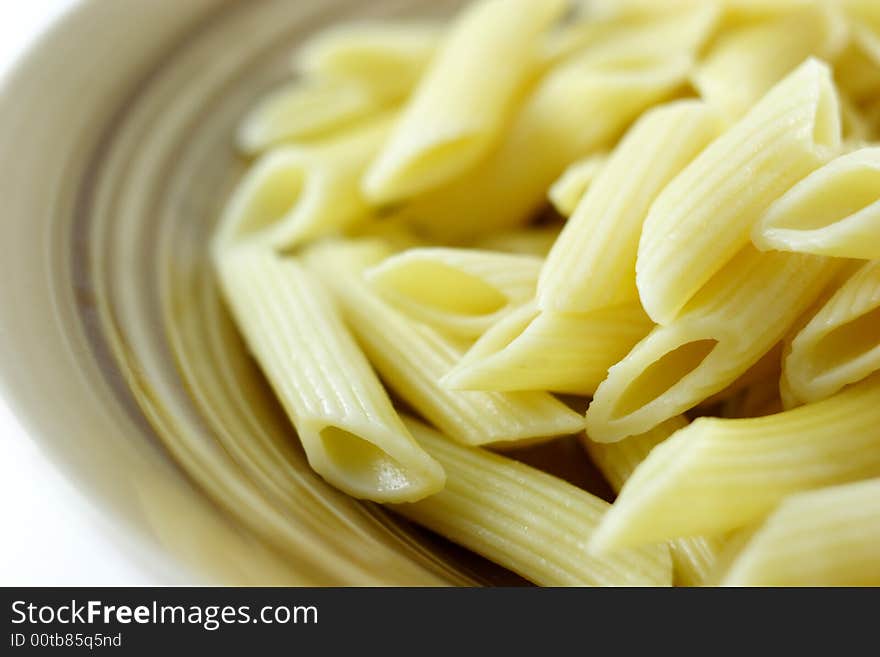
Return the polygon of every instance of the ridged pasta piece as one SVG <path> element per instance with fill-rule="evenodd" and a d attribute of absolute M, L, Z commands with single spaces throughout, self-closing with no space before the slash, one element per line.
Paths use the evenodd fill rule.
<path fill-rule="evenodd" d="M 294 63 L 298 71 L 311 78 L 353 81 L 363 85 L 377 98 L 392 102 L 402 100 L 414 89 L 436 52 L 446 31 L 442 24 L 426 22 L 359 22 L 330 28 L 307 42 L 296 54 Z"/>
<path fill-rule="evenodd" d="M 494 251 L 545 257 L 560 234 L 561 225 L 557 224 L 525 228 L 518 228 L 492 233 L 479 238 L 470 243 L 470 247 Z"/>
<path fill-rule="evenodd" d="M 785 376 L 791 392 L 800 402 L 812 402 L 831 396 L 847 385 L 860 381 L 880 369 L 880 261 L 873 261 L 864 265 L 839 289 L 794 338 L 784 364 Z"/>
<path fill-rule="evenodd" d="M 581 442 L 593 462 L 599 469 L 614 491 L 618 493 L 637 466 L 647 457 L 651 450 L 665 440 L 676 431 L 688 425 L 686 418 L 681 416 L 671 419 L 645 434 L 632 437 L 622 442 L 611 444 L 602 444 L 593 442 L 584 434 Z M 669 547 L 673 562 L 676 586 L 698 586 L 705 583 L 713 571 L 718 556 L 724 544 L 723 540 L 716 538 L 693 537 L 669 540 Z"/>
<path fill-rule="evenodd" d="M 550 26 L 564 14 L 567 4 L 564 0 L 480 0 L 462 13 L 442 44 L 432 63 L 404 110 L 400 122 L 364 178 L 364 190 L 371 201 L 395 202 L 443 184 L 474 165 L 500 140 L 502 131 L 530 81 L 537 73 L 541 40 Z"/>
<path fill-rule="evenodd" d="M 296 429 L 312 468 L 331 484 L 353 496 L 378 501 L 413 501 L 441 490 L 445 482 L 442 467 L 417 444 L 399 418 L 379 380 L 334 309 L 320 283 L 295 260 L 286 259 L 259 247 L 243 246 L 220 252 L 216 261 L 223 292 L 248 345 L 263 370 Z"/>
<path fill-rule="evenodd" d="M 485 450 L 462 446 L 417 421 L 407 420 L 407 425 L 421 445 L 443 465 L 448 474 L 446 487 L 442 492 L 413 504 L 393 505 L 391 509 L 411 520 L 519 574 L 538 585 L 553 586 L 668 586 L 672 584 L 672 566 L 667 546 L 658 545 L 596 557 L 585 549 L 594 528 L 610 507 L 608 503 L 564 481 L 529 466 Z"/>
<path fill-rule="evenodd" d="M 364 280 L 363 272 L 389 255 L 387 249 L 382 243 L 365 243 L 339 242 L 315 246 L 304 255 L 308 264 L 332 291 L 348 323 L 371 362 L 390 389 L 439 429 L 465 443 L 473 445 L 525 441 L 576 433 L 583 428 L 583 418 L 546 392 L 511 393 L 450 391 L 438 382 L 460 359 L 464 352 L 460 344 L 426 325 L 410 319 L 381 299 Z"/>
<path fill-rule="evenodd" d="M 276 249 L 289 249 L 307 240 L 335 233 L 369 219 L 373 212 L 360 190 L 360 178 L 389 131 L 393 117 L 383 116 L 321 144 L 283 147 L 271 151 L 255 163 L 243 178 L 227 205 L 217 232 L 217 241 L 224 243 L 247 241 L 259 242 Z"/>
<path fill-rule="evenodd" d="M 390 257 L 366 272 L 366 277 L 373 288 L 390 303 L 413 318 L 430 325 L 447 334 L 463 338 L 476 338 L 513 309 L 534 297 L 538 275 L 544 259 L 535 256 L 519 255 L 472 249 L 429 247 L 408 250 Z"/>
<path fill-rule="evenodd" d="M 587 414 L 587 428 L 592 439 L 601 442 L 615 442 L 628 436 L 641 434 L 667 419 L 684 412 L 732 383 L 780 341 L 798 318 L 818 297 L 833 278 L 838 263 L 821 257 L 773 252 L 764 255 L 748 245 L 698 293 L 674 322 L 656 328 L 623 359 L 609 370 L 608 377 L 599 385 Z"/>
<path fill-rule="evenodd" d="M 692 82 L 702 98 L 731 118 L 737 119 L 753 106 L 766 92 L 811 55 L 827 60 L 833 59 L 846 45 L 848 34 L 846 21 L 837 8 L 824 4 L 816 4 L 781 16 L 769 21 L 748 23 L 721 36 L 694 72 Z"/>
<path fill-rule="evenodd" d="M 589 156 L 569 166 L 563 174 L 551 187 L 548 193 L 549 199 L 559 214 L 565 217 L 570 217 L 574 212 L 577 206 L 607 161 L 608 153 L 601 152 Z"/>
<path fill-rule="evenodd" d="M 650 331 L 652 324 L 638 304 L 630 304 L 577 314 L 540 311 L 531 303 L 511 313 L 486 332 L 442 381 L 448 388 L 463 390 L 544 390 L 590 396 L 605 377 L 609 367 L 621 358 Z"/>
<path fill-rule="evenodd" d="M 880 94 L 880 26 L 874 30 L 865 25 L 856 23 L 850 27 L 852 33 L 849 45 L 835 61 L 835 77 L 842 90 L 857 103 L 863 103 Z"/>
<path fill-rule="evenodd" d="M 850 258 L 871 259 L 880 258 L 880 148 L 865 148 L 841 156 L 806 177 L 775 202 L 755 225 L 752 234 L 753 241 L 760 249 L 772 249 Z"/>
<path fill-rule="evenodd" d="M 742 550 L 722 580 L 722 585 L 731 586 L 880 586 L 880 479 L 874 479 L 797 494 L 782 501 Z"/>
<path fill-rule="evenodd" d="M 641 117 L 612 152 L 607 162 L 577 207 L 551 251 L 542 270 L 538 288 L 538 304 L 541 309 L 562 312 L 585 312 L 604 307 L 638 300 L 635 276 L 636 260 L 643 221 L 653 201 L 669 182 L 710 142 L 720 134 L 722 126 L 716 112 L 702 102 L 687 100 L 671 103 L 651 110 Z"/>
<path fill-rule="evenodd" d="M 840 145 L 841 129 L 838 98 L 828 66 L 812 58 L 779 83 L 740 120 L 705 149 L 658 197 L 645 220 L 638 251 L 637 284 L 643 305 L 651 318 L 662 325 L 671 322 L 694 295 L 748 243 L 751 227 L 773 202 L 794 183 L 823 164 Z"/>
<path fill-rule="evenodd" d="M 711 535 L 745 526 L 762 518 L 785 497 L 798 492 L 880 476 L 880 378 L 873 377 L 826 400 L 764 418 L 730 419 L 699 418 L 658 446 L 634 472 L 594 536 L 593 547 L 598 550 L 621 548 L 684 536 Z"/>
<path fill-rule="evenodd" d="M 459 180 L 417 198 L 400 211 L 422 232 L 441 241 L 470 239 L 496 231 L 523 225 L 546 203 L 547 190 L 569 165 L 598 149 L 605 148 L 644 110 L 672 93 L 682 84 L 693 62 L 686 55 L 665 59 L 633 62 L 604 68 L 578 57 L 550 71 L 535 88 L 513 121 L 504 140 L 491 156 Z"/>

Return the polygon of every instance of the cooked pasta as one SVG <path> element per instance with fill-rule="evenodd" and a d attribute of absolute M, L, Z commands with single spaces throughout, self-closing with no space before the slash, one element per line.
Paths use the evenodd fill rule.
<path fill-rule="evenodd" d="M 327 298 L 321 284 L 293 259 L 283 259 L 269 250 L 245 246 L 220 253 L 219 270 L 226 298 L 249 345 L 296 428 L 312 468 L 332 484 L 354 496 L 379 501 L 412 501 L 437 492 L 444 486 L 444 470 L 414 440 L 396 413 L 382 386 Z"/>
<path fill-rule="evenodd" d="M 212 262 L 233 319 L 296 432 L 314 472 L 345 493 L 372 501 L 540 585 L 880 585 L 880 192 L 880 1 L 863 0 L 474 0 L 451 22 L 369 22 L 332 26 L 295 51 L 291 76 L 246 113 L 237 133 L 240 154 L 255 159 L 230 195 L 211 243 Z"/>
<path fill-rule="evenodd" d="M 880 479 L 875 479 L 796 494 L 782 501 L 748 542 L 722 579 L 722 586 L 880 586 Z"/>
<path fill-rule="evenodd" d="M 786 381 L 793 396 L 803 402 L 817 401 L 834 394 L 847 385 L 860 381 L 880 369 L 880 261 L 868 262 L 842 285 L 793 340 L 784 365 Z"/>
<path fill-rule="evenodd" d="M 493 324 L 515 307 L 531 299 L 534 295 L 543 259 L 534 256 L 510 254 L 472 249 L 458 249 L 434 247 L 408 250 L 393 256 L 366 272 L 366 276 L 372 287 L 397 308 L 414 318 L 450 335 L 466 338 L 478 338 Z"/>
<path fill-rule="evenodd" d="M 443 432 L 469 445 L 520 442 L 576 433 L 583 429 L 583 418 L 546 392 L 505 393 L 499 392 L 464 392 L 448 390 L 439 381 L 465 353 L 462 345 L 426 325 L 410 319 L 382 300 L 368 285 L 362 273 L 388 255 L 385 245 L 374 243 L 343 243 L 318 246 L 305 255 L 307 264 L 326 281 L 371 363 L 392 390 Z"/>
<path fill-rule="evenodd" d="M 663 421 L 688 410 L 727 387 L 756 363 L 782 339 L 797 319 L 819 296 L 833 278 L 838 264 L 822 257 L 771 252 L 764 255 L 748 245 L 695 296 L 676 320 L 669 324 L 657 327 L 624 358 L 610 369 L 608 376 L 599 386 L 587 413 L 587 429 L 592 439 L 603 442 L 612 442 L 647 431 Z"/>
<path fill-rule="evenodd" d="M 418 523 L 505 566 L 537 584 L 552 586 L 668 586 L 672 584 L 672 566 L 668 549 L 664 544 L 622 551 L 605 556 L 594 556 L 586 548 L 594 529 L 610 507 L 608 503 L 570 484 L 526 465 L 482 449 L 463 446 L 414 420 L 407 420 L 407 425 L 421 445 L 441 463 L 447 472 L 447 485 L 441 493 L 416 503 L 393 505 L 393 510 Z"/>
<path fill-rule="evenodd" d="M 712 110 L 699 101 L 680 101 L 646 112 L 621 141 L 576 209 L 550 253 L 541 274 L 538 291 L 538 301 L 540 309 L 564 312 L 584 312 L 604 307 L 639 300 L 636 285 L 636 259 L 642 223 L 654 199 L 664 188 L 720 131 L 720 121 Z"/>
<path fill-rule="evenodd" d="M 829 67 L 812 58 L 775 86 L 738 122 L 707 147 L 659 196 L 646 218 L 638 249 L 637 282 L 641 300 L 648 314 L 661 325 L 671 322 L 693 296 L 747 244 L 752 225 L 777 197 L 795 182 L 823 164 L 840 144 L 841 132 L 838 100 Z"/>
<path fill-rule="evenodd" d="M 593 461 L 617 494 L 632 473 L 654 448 L 678 430 L 684 428 L 688 423 L 684 417 L 675 417 L 645 434 L 633 437 L 619 443 L 609 444 L 595 443 L 584 436 L 582 443 Z M 701 537 L 690 537 L 671 540 L 669 544 L 674 566 L 675 580 L 677 584 L 685 586 L 696 586 L 705 583 L 713 571 L 718 556 L 724 544 L 723 540 Z"/>
<path fill-rule="evenodd" d="M 485 333 L 442 380 L 443 384 L 451 389 L 468 390 L 549 390 L 554 392 L 590 395 L 605 377 L 609 368 L 650 331 L 652 324 L 638 304 L 627 304 L 579 314 L 540 311 L 532 304 L 526 304 L 500 321 Z"/>
<path fill-rule="evenodd" d="M 845 258 L 880 259 L 880 240 L 876 239 L 880 226 L 880 148 L 865 148 L 839 157 L 811 174 L 797 184 L 770 207 L 753 229 L 753 241 L 760 248 L 835 256 Z"/>
<path fill-rule="evenodd" d="M 561 17 L 566 7 L 566 0 L 480 0 L 465 11 L 444 41 L 424 77 L 404 110 L 400 121 L 384 148 L 364 178 L 364 188 L 369 198 L 382 202 L 398 201 L 440 185 L 477 163 L 500 138 L 505 124 L 538 68 L 541 38 L 552 23 Z M 501 68 L 494 64 L 499 61 L 505 62 Z"/>
<path fill-rule="evenodd" d="M 743 527 L 764 517 L 778 502 L 793 493 L 880 476 L 880 406 L 877 402 L 880 378 L 874 377 L 826 400 L 764 418 L 736 419 L 699 418 L 653 450 L 624 485 L 621 493 L 592 540 L 596 549 L 620 548 L 683 536 L 712 535 Z"/>

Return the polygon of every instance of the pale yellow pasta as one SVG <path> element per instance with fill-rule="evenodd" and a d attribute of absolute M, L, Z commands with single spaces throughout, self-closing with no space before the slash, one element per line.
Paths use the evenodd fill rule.
<path fill-rule="evenodd" d="M 272 150 L 255 163 L 242 180 L 227 204 L 217 232 L 217 241 L 224 243 L 252 240 L 277 249 L 289 249 L 307 240 L 338 232 L 364 221 L 374 213 L 360 191 L 360 178 L 388 133 L 393 117 L 383 116 L 325 142 L 313 145 L 289 146 Z"/>
<path fill-rule="evenodd" d="M 413 501 L 441 490 L 444 484 L 443 468 L 418 445 L 397 415 L 385 391 L 330 302 L 322 285 L 294 259 L 285 259 L 260 247 L 243 246 L 222 251 L 217 258 L 217 266 L 225 297 L 248 344 L 295 427 L 312 468 L 332 485 L 354 496 L 379 501 Z"/>
<path fill-rule="evenodd" d="M 578 204 L 607 161 L 607 153 L 601 152 L 587 157 L 569 166 L 560 178 L 550 188 L 548 196 L 555 209 L 564 217 L 570 217 L 574 212 Z"/>
<path fill-rule="evenodd" d="M 597 550 L 627 547 L 683 536 L 719 534 L 758 521 L 786 496 L 802 491 L 880 476 L 880 378 L 874 377 L 823 401 L 767 417 L 744 419 L 699 418 L 653 450 L 625 484 L 610 513 L 606 515 L 592 542 Z"/>
<path fill-rule="evenodd" d="M 846 386 L 865 378 L 880 369 L 880 261 L 873 261 L 864 265 L 839 289 L 794 338 L 784 364 L 786 380 L 792 395 L 802 402 L 812 402 L 828 397 Z"/>
<path fill-rule="evenodd" d="M 802 313 L 817 299 L 834 275 L 837 263 L 817 256 L 776 253 L 762 254 L 749 245 L 693 298 L 675 322 L 657 327 L 624 358 L 610 369 L 608 376 L 598 387 L 586 416 L 588 433 L 594 441 L 609 442 L 644 433 L 660 423 L 691 408 L 731 384 L 780 341 Z"/>
<path fill-rule="evenodd" d="M 349 325 L 369 359 L 388 387 L 439 429 L 458 440 L 473 445 L 526 441 L 576 433 L 583 429 L 583 418 L 546 392 L 507 393 L 450 391 L 438 382 L 460 359 L 464 352 L 462 345 L 430 327 L 409 318 L 384 301 L 369 286 L 363 276 L 364 271 L 388 256 L 388 250 L 379 242 L 362 243 L 340 242 L 316 246 L 304 255 L 307 263 L 325 282 L 340 306 Z"/>
<path fill-rule="evenodd" d="M 537 86 L 513 121 L 502 143 L 487 160 L 459 180 L 419 197 L 402 209 L 403 215 L 424 233 L 442 241 L 467 239 L 525 224 L 546 202 L 547 189 L 569 165 L 598 149 L 606 148 L 642 111 L 675 91 L 683 83 L 692 61 L 684 55 L 668 59 L 643 61 L 616 67 L 602 67 L 577 58 L 552 70 Z"/>
<path fill-rule="evenodd" d="M 704 409 L 737 397 L 753 385 L 769 380 L 778 381 L 781 374 L 784 345 L 784 341 L 781 341 L 732 383 L 721 391 L 702 401 L 698 407 Z"/>
<path fill-rule="evenodd" d="M 544 259 L 538 257 L 472 249 L 432 247 L 411 249 L 390 257 L 366 272 L 366 277 L 372 287 L 390 303 L 413 318 L 430 325 L 447 334 L 463 338 L 476 338 L 513 309 L 534 297 L 538 275 Z"/>
<path fill-rule="evenodd" d="M 528 304 L 508 315 L 485 333 L 443 379 L 443 384 L 451 389 L 466 390 L 547 390 L 564 393 L 591 395 L 605 377 L 609 368 L 650 331 L 652 324 L 637 303 L 578 314 L 539 311 L 534 304 Z"/>
<path fill-rule="evenodd" d="M 840 145 L 841 131 L 838 98 L 828 66 L 812 58 L 779 83 L 740 120 L 705 149 L 657 198 L 645 221 L 638 251 L 637 282 L 641 300 L 648 314 L 661 325 L 671 322 L 692 297 L 747 244 L 752 226 L 770 205 L 795 182 L 823 164 Z"/>
<path fill-rule="evenodd" d="M 783 500 L 752 537 L 722 579 L 722 585 L 731 586 L 880 586 L 880 479 L 874 479 L 797 494 Z"/>
<path fill-rule="evenodd" d="M 541 309 L 562 312 L 584 312 L 612 305 L 637 301 L 636 260 L 642 224 L 654 199 L 675 176 L 711 141 L 721 132 L 721 124 L 715 112 L 700 101 L 678 101 L 649 111 L 634 125 L 615 149 L 568 222 L 547 258 L 539 280 L 538 303 Z"/>
<path fill-rule="evenodd" d="M 407 419 L 407 425 L 421 445 L 443 465 L 449 475 L 443 491 L 419 502 L 391 506 L 394 511 L 506 567 L 541 586 L 671 586 L 672 566 L 668 548 L 664 545 L 621 551 L 605 556 L 593 556 L 586 548 L 594 529 L 610 507 L 608 503 L 560 479 L 513 460 L 482 449 L 462 446 L 418 422 Z"/>
<path fill-rule="evenodd" d="M 379 202 L 399 201 L 447 182 L 474 165 L 500 140 L 502 132 L 531 79 L 537 74 L 541 39 L 549 27 L 563 15 L 567 4 L 564 0 L 479 0 L 464 11 L 444 40 L 431 65 L 403 111 L 400 122 L 363 180 L 367 197 Z"/>
<path fill-rule="evenodd" d="M 865 148 L 841 156 L 806 177 L 775 202 L 755 225 L 752 234 L 753 242 L 760 248 L 835 256 L 845 258 L 875 259 L 880 257 L 880 148 Z"/>
<path fill-rule="evenodd" d="M 687 426 L 688 422 L 684 417 L 679 416 L 666 422 L 645 434 L 612 444 L 595 443 L 584 435 L 582 442 L 592 461 L 599 469 L 614 491 L 618 493 L 637 466 L 647 457 L 651 450 L 665 440 L 676 431 Z M 674 539 L 668 543 L 672 557 L 676 584 L 683 586 L 697 586 L 705 583 L 712 572 L 725 541 L 715 538 L 694 537 Z"/>
<path fill-rule="evenodd" d="M 471 242 L 470 246 L 481 249 L 545 257 L 558 237 L 562 226 L 554 223 L 544 226 L 525 228 L 517 228 L 501 231 L 483 236 Z"/>
<path fill-rule="evenodd" d="M 694 71 L 693 83 L 702 98 L 731 118 L 738 118 L 751 108 L 767 91 L 811 55 L 830 60 L 846 45 L 848 33 L 846 22 L 841 13 L 832 5 L 816 4 L 781 16 L 773 20 L 747 24 L 724 34 L 714 45 L 706 57 Z"/>
<path fill-rule="evenodd" d="M 375 98 L 390 102 L 402 100 L 414 89 L 433 57 L 445 33 L 445 29 L 441 24 L 408 22 L 391 23 L 385 22 L 361 22 L 331 28 L 307 42 L 295 57 L 295 67 L 305 76 L 316 79 L 331 79 L 355 82 L 366 87 Z"/>

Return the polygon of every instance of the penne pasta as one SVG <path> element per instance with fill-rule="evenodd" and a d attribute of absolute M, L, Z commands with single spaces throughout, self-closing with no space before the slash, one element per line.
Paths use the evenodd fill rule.
<path fill-rule="evenodd" d="M 447 485 L 442 492 L 416 503 L 395 505 L 390 508 L 407 518 L 518 573 L 536 584 L 550 586 L 669 586 L 672 582 L 672 567 L 669 551 L 663 544 L 596 557 L 585 549 L 594 529 L 610 504 L 566 482 L 521 463 L 485 450 L 462 446 L 420 423 L 407 419 L 407 425 L 422 446 L 438 460 L 448 472 Z"/>
<path fill-rule="evenodd" d="M 547 189 L 570 164 L 599 149 L 607 147 L 642 111 L 675 91 L 683 82 L 691 66 L 691 59 L 685 56 L 604 67 L 576 58 L 552 70 L 539 83 L 513 121 L 506 138 L 489 158 L 463 178 L 417 198 L 401 209 L 402 214 L 423 233 L 440 241 L 472 239 L 495 231 L 513 228 L 527 223 L 546 201 Z"/>
<path fill-rule="evenodd" d="M 344 25 L 327 30 L 305 44 L 295 57 L 294 65 L 301 74 L 313 79 L 343 80 L 356 83 L 367 88 L 375 98 L 390 102 L 402 100 L 412 92 L 434 56 L 446 31 L 441 24 L 411 22 L 407 23 L 364 22 Z"/>
<path fill-rule="evenodd" d="M 834 276 L 838 264 L 820 257 L 779 253 L 761 254 L 749 245 L 693 298 L 677 320 L 664 326 L 658 326 L 624 358 L 610 369 L 607 378 L 599 385 L 586 416 L 588 433 L 594 441 L 609 442 L 644 433 L 660 423 L 691 408 L 727 387 L 756 363 L 782 339 L 801 314 L 816 300 Z"/>
<path fill-rule="evenodd" d="M 534 304 L 527 304 L 504 318 L 485 333 L 441 381 L 446 387 L 459 390 L 546 390 L 563 393 L 590 395 L 605 377 L 609 368 L 650 331 L 652 324 L 637 303 L 579 314 L 566 314 L 549 311 L 539 311 Z"/>
<path fill-rule="evenodd" d="M 811 174 L 797 184 L 771 206 L 753 229 L 752 238 L 758 248 L 800 252 L 849 258 L 873 259 L 880 258 L 880 242 L 877 237 L 880 226 L 880 148 L 865 148 L 841 156 Z"/>
<path fill-rule="evenodd" d="M 388 132 L 393 118 L 384 116 L 326 142 L 312 146 L 292 146 L 273 150 L 264 156 L 250 169 L 229 200 L 216 233 L 216 241 L 223 244 L 245 241 L 258 242 L 275 249 L 290 249 L 307 240 L 340 232 L 368 219 L 374 212 L 360 192 L 360 178 Z"/>
<path fill-rule="evenodd" d="M 473 166 L 500 140 L 502 131 L 538 68 L 541 39 L 552 24 L 563 16 L 566 0 L 481 0 L 464 11 L 451 30 L 403 112 L 400 122 L 365 177 L 363 186 L 366 194 L 373 202 L 396 202 L 441 185 Z"/>
<path fill-rule="evenodd" d="M 666 422 L 645 434 L 612 444 L 594 443 L 585 434 L 581 441 L 592 461 L 599 469 L 614 491 L 618 493 L 637 466 L 646 458 L 653 448 L 660 444 L 675 432 L 687 426 L 689 421 L 680 416 Z M 713 570 L 724 543 L 720 538 L 690 537 L 670 540 L 668 544 L 673 562 L 676 586 L 697 586 L 706 583 Z"/>
<path fill-rule="evenodd" d="M 722 586 L 880 586 L 880 494 L 880 479 L 874 479 L 797 494 L 783 500 L 752 537 L 723 577 Z"/>
<path fill-rule="evenodd" d="M 683 536 L 719 534 L 758 521 L 786 496 L 803 491 L 880 476 L 880 407 L 877 403 L 880 378 L 874 377 L 826 400 L 767 417 L 735 420 L 699 418 L 658 446 L 634 472 L 594 536 L 592 545 L 598 550 L 622 548 Z"/>
<path fill-rule="evenodd" d="M 777 85 L 743 118 L 713 142 L 663 190 L 651 208 L 645 221 L 639 245 L 636 277 L 640 298 L 650 317 L 660 324 L 669 324 L 694 295 L 748 243 L 751 228 L 773 201 L 795 182 L 823 164 L 840 144 L 841 132 L 838 98 L 827 65 L 811 59 Z"/>
<path fill-rule="evenodd" d="M 561 225 L 551 224 L 546 226 L 514 229 L 499 232 L 484 236 L 469 243 L 472 248 L 535 256 L 545 257 L 560 233 Z"/>
<path fill-rule="evenodd" d="M 366 277 L 373 288 L 387 301 L 413 318 L 450 335 L 467 339 L 478 337 L 513 308 L 533 298 L 543 258 L 471 249 L 433 247 L 408 250 L 390 257 L 366 272 Z"/>
<path fill-rule="evenodd" d="M 558 213 L 564 217 L 571 217 L 582 198 L 605 164 L 608 157 L 606 153 L 596 153 L 570 165 L 563 174 L 551 187 L 548 193 L 548 198 Z"/>
<path fill-rule="evenodd" d="M 636 260 L 642 224 L 654 199 L 663 189 L 722 129 L 716 113 L 700 101 L 676 101 L 649 111 L 634 125 L 611 154 L 608 161 L 576 209 L 547 258 L 538 285 L 538 304 L 541 309 L 562 312 L 585 312 L 604 307 L 639 300 L 636 285 Z"/>
<path fill-rule="evenodd" d="M 284 259 L 264 249 L 245 246 L 221 252 L 216 262 L 225 297 L 252 351 L 296 429 L 312 468 L 331 484 L 353 496 L 378 501 L 413 501 L 437 492 L 444 486 L 444 469 L 415 442 L 397 414 L 381 384 L 334 309 L 320 284 L 293 259 Z"/>
<path fill-rule="evenodd" d="M 813 402 L 831 396 L 847 385 L 860 381 L 880 369 L 880 260 L 866 264 L 851 276 L 792 340 L 790 352 L 785 359 L 784 367 L 786 383 L 792 396 L 802 402 Z"/>
<path fill-rule="evenodd" d="M 305 254 L 306 262 L 327 284 L 339 304 L 348 323 L 371 362 L 390 389 L 443 432 L 469 445 L 532 441 L 548 437 L 576 433 L 583 429 L 583 418 L 546 392 L 509 393 L 489 392 L 459 392 L 446 389 L 439 382 L 463 355 L 464 351 L 460 343 L 444 336 L 430 327 L 410 319 L 382 300 L 366 283 L 362 273 L 388 256 L 387 248 L 379 242 L 318 245 Z"/>
<path fill-rule="evenodd" d="M 695 88 L 703 99 L 730 118 L 737 119 L 747 112 L 765 93 L 811 55 L 831 61 L 847 43 L 848 31 L 845 19 L 835 7 L 825 4 L 815 4 L 780 16 L 772 20 L 746 24 L 723 34 L 694 72 L 692 79 Z"/>

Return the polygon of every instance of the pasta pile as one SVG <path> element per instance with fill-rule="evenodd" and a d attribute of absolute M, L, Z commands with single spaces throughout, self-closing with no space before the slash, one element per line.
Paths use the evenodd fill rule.
<path fill-rule="evenodd" d="M 446 25 L 414 22 L 362 23 L 331 28 L 296 52 L 295 79 L 262 99 L 241 123 L 237 146 L 255 160 L 233 194 L 216 232 L 212 255 L 224 295 L 241 332 L 294 426 L 313 470 L 341 491 L 376 502 L 542 585 L 880 585 L 880 143 L 880 4 L 875 0 L 479 0 Z M 613 503 L 503 454 L 509 449 L 574 434 L 617 495 Z"/>

